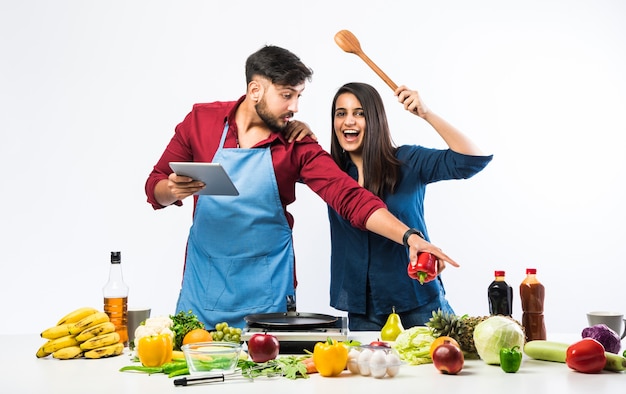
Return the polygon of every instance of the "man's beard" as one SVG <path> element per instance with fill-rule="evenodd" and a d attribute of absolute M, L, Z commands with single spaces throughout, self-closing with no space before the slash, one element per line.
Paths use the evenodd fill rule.
<path fill-rule="evenodd" d="M 255 105 L 256 112 L 263 122 L 269 127 L 271 131 L 275 132 L 280 133 L 287 127 L 287 123 L 281 124 L 280 120 L 284 116 L 276 117 L 268 111 L 265 101 L 261 100 L 260 102 Z M 290 117 L 293 116 L 290 112 Z"/>

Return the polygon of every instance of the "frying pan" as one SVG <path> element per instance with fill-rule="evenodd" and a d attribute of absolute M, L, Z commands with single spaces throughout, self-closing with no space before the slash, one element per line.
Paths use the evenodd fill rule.
<path fill-rule="evenodd" d="M 397 88 L 397 85 L 365 54 L 361 48 L 360 43 L 356 36 L 348 30 L 341 30 L 333 37 L 338 46 L 346 52 L 355 54 L 361 58 L 394 92 Z"/>
<path fill-rule="evenodd" d="M 338 319 L 338 317 L 323 314 L 309 313 L 302 313 L 294 311 L 286 312 L 252 314 L 244 317 L 249 327 L 276 329 L 298 329 L 317 328 L 330 327 L 334 326 Z"/>

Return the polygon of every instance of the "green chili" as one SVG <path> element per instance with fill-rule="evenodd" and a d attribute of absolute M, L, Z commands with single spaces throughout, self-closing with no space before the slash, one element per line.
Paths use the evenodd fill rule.
<path fill-rule="evenodd" d="M 170 378 L 183 375 L 189 375 L 189 369 L 186 367 L 184 367 L 179 369 L 171 371 L 168 375 L 169 379 Z"/>
<path fill-rule="evenodd" d="M 172 362 L 164 363 L 161 367 L 163 373 L 169 374 L 173 371 L 185 368 L 187 368 L 187 364 L 186 361 L 174 361 Z"/>
<path fill-rule="evenodd" d="M 132 366 L 127 366 L 120 368 L 120 372 L 128 371 L 141 372 L 150 374 L 159 373 L 163 372 L 163 369 L 160 367 L 147 367 L 136 365 L 130 365 Z"/>
<path fill-rule="evenodd" d="M 120 372 L 128 371 L 141 372 L 150 374 L 161 373 L 168 374 L 168 377 L 172 378 L 171 377 L 183 375 L 189 375 L 189 370 L 186 361 L 179 361 L 181 360 L 165 363 L 159 367 L 147 367 L 139 365 L 133 365 L 127 366 L 120 368 Z"/>

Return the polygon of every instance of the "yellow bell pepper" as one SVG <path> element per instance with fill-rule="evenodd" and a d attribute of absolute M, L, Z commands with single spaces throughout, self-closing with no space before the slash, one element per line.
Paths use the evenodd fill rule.
<path fill-rule="evenodd" d="M 167 333 L 162 334 L 145 336 L 140 338 L 137 347 L 137 355 L 143 366 L 148 367 L 159 367 L 165 363 L 171 361 L 173 348 L 172 336 Z"/>
<path fill-rule="evenodd" d="M 320 375 L 326 377 L 339 376 L 346 367 L 348 359 L 348 348 L 340 342 L 328 338 L 327 342 L 319 342 L 314 345 L 313 359 L 315 366 Z"/>

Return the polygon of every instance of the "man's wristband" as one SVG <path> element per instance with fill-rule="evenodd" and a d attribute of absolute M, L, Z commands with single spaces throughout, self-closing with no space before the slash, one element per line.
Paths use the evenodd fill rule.
<path fill-rule="evenodd" d="M 408 243 L 408 239 L 411 235 L 416 234 L 423 239 L 425 239 L 425 238 L 422 232 L 416 229 L 412 228 L 410 228 L 410 229 L 406 231 L 403 237 L 403 242 L 404 246 L 408 248 L 409 247 Z"/>

